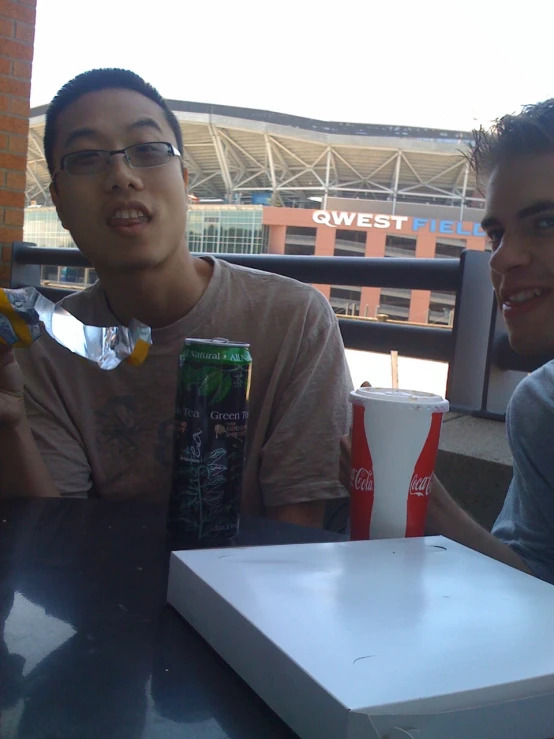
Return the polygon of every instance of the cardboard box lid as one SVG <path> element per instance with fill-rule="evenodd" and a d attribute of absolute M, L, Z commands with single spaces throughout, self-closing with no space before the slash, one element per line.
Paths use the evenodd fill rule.
<path fill-rule="evenodd" d="M 244 619 L 245 628 L 257 631 L 349 712 L 371 716 L 379 737 L 379 716 L 412 716 L 428 717 L 554 694 L 554 587 L 440 537 L 181 552 L 173 555 Z"/>

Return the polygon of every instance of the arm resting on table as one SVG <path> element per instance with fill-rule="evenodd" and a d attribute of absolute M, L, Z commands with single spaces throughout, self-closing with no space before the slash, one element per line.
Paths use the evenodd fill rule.
<path fill-rule="evenodd" d="M 340 440 L 350 427 L 350 406 L 348 399 L 352 385 L 337 319 L 328 302 L 318 291 L 312 289 L 302 334 L 297 334 L 293 360 L 283 377 L 279 394 L 275 396 L 271 426 L 263 447 L 259 479 L 267 516 L 273 519 L 322 529 L 327 500 L 344 498 L 344 492 L 339 479 Z"/>
<path fill-rule="evenodd" d="M 442 535 L 461 544 L 490 557 L 529 574 L 533 574 L 527 565 L 510 547 L 503 543 L 472 519 L 452 498 L 438 479 L 434 476 L 427 518 L 426 533 L 432 535 Z"/>
<path fill-rule="evenodd" d="M 0 427 L 0 497 L 58 497 L 59 493 L 45 464 L 36 445 L 27 420 L 23 419 L 15 425 Z"/>
<path fill-rule="evenodd" d="M 305 526 L 316 528 L 322 528 L 323 524 L 326 502 L 323 500 L 317 500 L 292 504 L 268 507 L 267 510 L 267 517 L 274 520 Z"/>

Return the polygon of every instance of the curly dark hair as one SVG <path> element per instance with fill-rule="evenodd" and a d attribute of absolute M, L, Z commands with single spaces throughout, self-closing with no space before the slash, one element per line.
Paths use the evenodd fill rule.
<path fill-rule="evenodd" d="M 519 114 L 507 114 L 496 120 L 490 129 L 481 127 L 473 132 L 474 141 L 470 146 L 468 157 L 470 165 L 474 172 L 479 183 L 484 183 L 492 171 L 500 162 L 523 155 L 554 152 L 554 98 L 532 105 L 526 105 Z"/>
<path fill-rule="evenodd" d="M 178 120 L 158 91 L 134 72 L 127 70 L 115 68 L 107 68 L 91 70 L 80 74 L 65 84 L 58 92 L 47 109 L 43 144 L 48 168 L 51 176 L 55 169 L 53 158 L 53 152 L 55 141 L 57 120 L 62 111 L 77 99 L 88 93 L 108 89 L 124 89 L 137 92 L 155 102 L 162 110 L 166 119 L 174 134 L 179 151 L 183 150 L 182 135 Z"/>

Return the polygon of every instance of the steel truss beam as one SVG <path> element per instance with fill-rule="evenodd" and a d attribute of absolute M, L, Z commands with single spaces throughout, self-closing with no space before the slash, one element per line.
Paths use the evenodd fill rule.
<path fill-rule="evenodd" d="M 371 197 L 392 200 L 394 210 L 400 200 L 416 202 L 431 198 L 436 202 L 459 205 L 461 216 L 465 207 L 480 207 L 481 198 L 468 197 L 474 186 L 473 179 L 463 156 L 453 159 L 456 151 L 413 151 L 402 143 L 397 149 L 380 148 L 379 141 L 367 140 L 367 149 L 357 140 L 352 143 L 334 143 L 333 136 L 306 138 L 305 133 L 297 137 L 292 128 L 290 134 L 270 128 L 254 131 L 245 126 L 221 125 L 211 121 L 182 122 L 184 138 L 182 159 L 189 172 L 189 191 L 198 197 L 231 199 L 235 192 L 242 196 L 255 192 L 271 192 L 272 201 L 285 203 L 317 196 L 325 206 L 331 195 Z M 36 130 L 32 129 L 29 135 L 27 201 L 36 200 L 42 204 L 50 204 L 47 175 L 41 142 Z M 201 132 L 198 137 L 192 127 Z"/>

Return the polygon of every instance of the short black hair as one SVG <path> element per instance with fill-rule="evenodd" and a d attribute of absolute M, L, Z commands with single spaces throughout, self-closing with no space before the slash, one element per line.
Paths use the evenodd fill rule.
<path fill-rule="evenodd" d="M 53 158 L 53 152 L 56 135 L 56 126 L 59 115 L 72 103 L 87 93 L 116 88 L 131 90 L 141 94 L 153 101 L 162 109 L 166 120 L 173 132 L 179 151 L 183 151 L 182 135 L 178 120 L 158 91 L 134 72 L 117 68 L 105 68 L 91 70 L 80 74 L 65 84 L 58 92 L 48 107 L 46 114 L 46 119 L 43 145 L 47 164 L 51 177 L 55 170 Z"/>
<path fill-rule="evenodd" d="M 524 106 L 519 114 L 508 114 L 497 119 L 489 129 L 481 127 L 473 132 L 473 139 L 468 156 L 471 167 L 475 173 L 479 184 L 483 185 L 492 171 L 499 163 L 523 155 L 533 154 L 554 153 L 554 98 L 539 103 Z"/>

